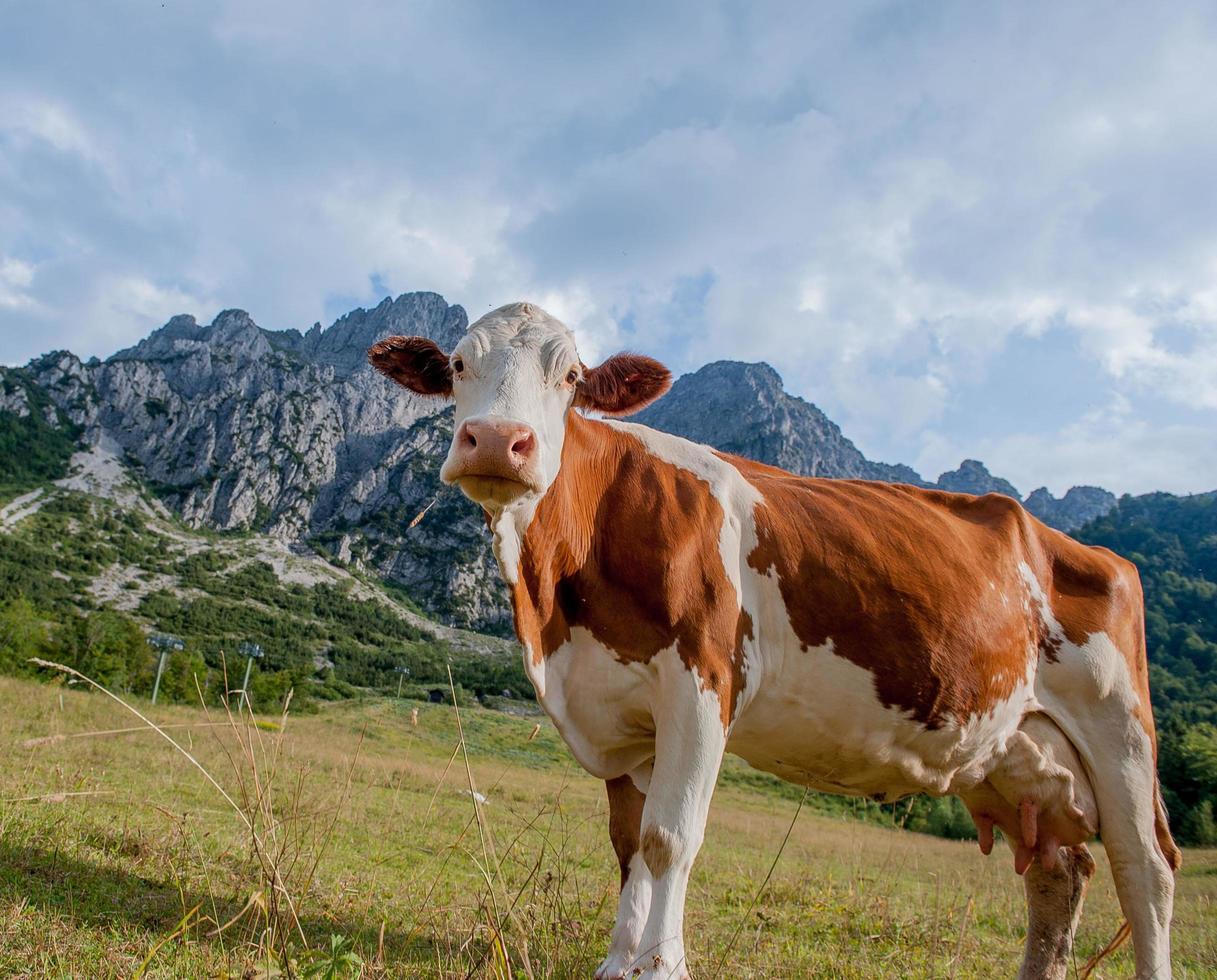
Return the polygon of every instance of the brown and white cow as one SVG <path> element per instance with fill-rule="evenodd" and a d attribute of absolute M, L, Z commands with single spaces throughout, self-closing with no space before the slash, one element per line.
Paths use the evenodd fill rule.
<path fill-rule="evenodd" d="M 506 305 L 477 321 L 449 355 L 425 338 L 388 338 L 369 351 L 374 367 L 418 394 L 455 398 L 455 437 L 440 475 L 484 508 L 537 697 L 582 766 L 607 782 L 610 836 L 622 870 L 619 912 L 599 978 L 687 976 L 682 924 L 686 889 L 724 751 L 800 785 L 889 801 L 916 792 L 958 795 L 972 812 L 986 854 L 1000 826 L 1025 880 L 1030 919 L 1022 976 L 1065 977 L 1083 892 L 1095 866 L 1084 842 L 1101 830 L 1135 946 L 1138 977 L 1168 978 L 1173 872 L 1180 862 L 1158 794 L 1139 578 L 1133 566 L 1106 550 L 1086 547 L 1039 523 L 1008 497 L 961 495 L 890 484 L 800 477 L 634 424 L 583 415 L 626 416 L 666 392 L 670 372 L 646 356 L 617 355 L 594 369 L 583 365 L 567 327 L 534 305 Z"/>

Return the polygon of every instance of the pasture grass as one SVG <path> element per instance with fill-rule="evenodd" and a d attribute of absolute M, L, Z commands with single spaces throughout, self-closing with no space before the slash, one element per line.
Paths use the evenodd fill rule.
<path fill-rule="evenodd" d="M 189 707 L 135 705 L 181 744 L 181 753 L 111 700 L 70 687 L 0 677 L 0 730 L 6 762 L 0 773 L 0 975 L 37 977 L 589 977 L 605 950 L 615 908 L 617 869 L 607 837 L 603 785 L 578 769 L 550 724 L 471 707 L 461 709 L 462 744 L 453 707 L 390 699 L 328 704 L 317 714 L 234 718 Z M 730 764 L 716 795 L 706 839 L 690 885 L 686 931 L 691 967 L 698 978 L 895 977 L 990 977 L 1016 974 L 1023 934 L 1023 890 L 1004 848 L 982 858 L 975 844 L 929 838 L 803 807 L 764 893 L 748 911 L 790 825 L 799 801 Z M 1178 883 L 1174 935 L 1177 976 L 1217 976 L 1217 851 L 1188 850 Z M 1091 887 L 1077 945 L 1078 965 L 1107 942 L 1121 921 L 1102 847 L 1094 848 L 1100 871 Z M 1126 947 L 1099 966 L 1097 977 L 1131 977 L 1132 956 Z M 231 806 L 184 753 L 207 770 L 235 803 Z"/>

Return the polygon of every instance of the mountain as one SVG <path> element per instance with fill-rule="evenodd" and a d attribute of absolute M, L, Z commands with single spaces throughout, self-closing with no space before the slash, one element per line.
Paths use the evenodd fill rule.
<path fill-rule="evenodd" d="M 1068 490 L 1062 498 L 1054 498 L 1045 487 L 1032 492 L 1023 503 L 1026 509 L 1049 525 L 1070 532 L 1112 511 L 1117 503 L 1115 495 L 1104 489 L 1092 486 L 1074 486 Z"/>
<path fill-rule="evenodd" d="M 948 491 L 978 495 L 989 493 L 1000 493 L 1021 501 L 1021 495 L 1011 483 L 990 473 L 983 463 L 972 459 L 965 459 L 956 470 L 942 473 L 937 482 L 938 488 Z"/>
<path fill-rule="evenodd" d="M 769 364 L 716 361 L 678 379 L 667 395 L 632 418 L 636 421 L 729 452 L 805 475 L 883 480 L 927 485 L 911 467 L 873 462 L 867 459 L 828 417 L 814 405 L 787 393 L 777 372 Z"/>
<path fill-rule="evenodd" d="M 225 310 L 208 326 L 178 315 L 139 343 L 102 361 L 83 362 L 70 352 L 54 351 L 19 369 L 0 369 L 0 449 L 11 447 L 8 463 L 0 462 L 0 484 L 48 478 L 78 445 L 107 447 L 175 514 L 192 527 L 224 531 L 253 530 L 318 552 L 402 586 L 419 605 L 448 624 L 504 634 L 511 632 L 508 607 L 480 513 L 437 479 L 452 433 L 452 408 L 389 384 L 366 365 L 366 350 L 374 341 L 393 334 L 423 334 L 450 350 L 468 326 L 466 312 L 435 293 L 408 293 L 305 331 L 262 329 L 242 310 Z M 717 361 L 679 379 L 667 396 L 638 416 L 638 421 L 803 474 L 932 485 L 908 466 L 870 461 L 818 407 L 785 391 L 780 377 L 769 365 Z M 1103 511 L 1094 488 L 1076 488 L 1059 501 L 1040 490 L 1027 505 L 1050 523 L 1076 522 Z M 1017 495 L 1015 488 L 970 459 L 936 484 L 949 489 Z M 409 525 L 427 507 L 425 520 Z"/>
<path fill-rule="evenodd" d="M 451 409 L 388 384 L 366 365 L 366 349 L 388 334 L 425 334 L 451 347 L 468 326 L 465 312 L 432 293 L 413 293 L 344 316 L 325 331 L 317 325 L 307 332 L 261 330 L 244 311 L 227 310 L 206 327 L 179 315 L 136 345 L 102 362 L 83 363 L 67 351 L 36 359 L 21 374 L 52 400 L 89 446 L 106 442 L 170 508 L 192 526 L 221 530 L 256 529 L 285 541 L 302 541 L 402 585 L 424 606 L 451 623 L 507 632 L 506 600 L 490 555 L 481 514 L 441 487 L 437 475 L 451 435 Z M 410 518 L 439 498 L 427 521 L 406 534 Z"/>

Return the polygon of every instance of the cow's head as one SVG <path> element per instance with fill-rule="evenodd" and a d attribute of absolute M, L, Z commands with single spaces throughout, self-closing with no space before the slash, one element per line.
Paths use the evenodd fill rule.
<path fill-rule="evenodd" d="M 572 333 L 559 321 L 532 304 L 516 303 L 499 308 L 475 322 L 449 355 L 431 340 L 419 337 L 390 337 L 370 348 L 369 358 L 375 369 L 420 395 L 455 398 L 454 439 L 440 474 L 445 483 L 458 485 L 468 497 L 492 510 L 501 508 L 527 494 L 543 495 L 555 480 L 560 464 L 568 413 L 575 407 L 621 417 L 639 410 L 666 392 L 671 382 L 670 372 L 656 360 L 636 354 L 617 354 L 595 368 L 587 368 L 579 358 Z"/>

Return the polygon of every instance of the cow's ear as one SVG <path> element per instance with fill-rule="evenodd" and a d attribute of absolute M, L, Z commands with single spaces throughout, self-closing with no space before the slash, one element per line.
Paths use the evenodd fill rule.
<path fill-rule="evenodd" d="M 422 337 L 408 337 L 394 336 L 380 341 L 369 349 L 368 358 L 374 368 L 399 384 L 419 394 L 426 395 L 447 396 L 452 394 L 452 373 L 448 357 L 432 340 Z"/>
<path fill-rule="evenodd" d="M 613 356 L 595 368 L 585 370 L 576 392 L 575 406 L 615 416 L 625 416 L 640 410 L 665 394 L 671 386 L 671 373 L 663 364 L 647 356 L 629 353 L 622 353 Z"/>

